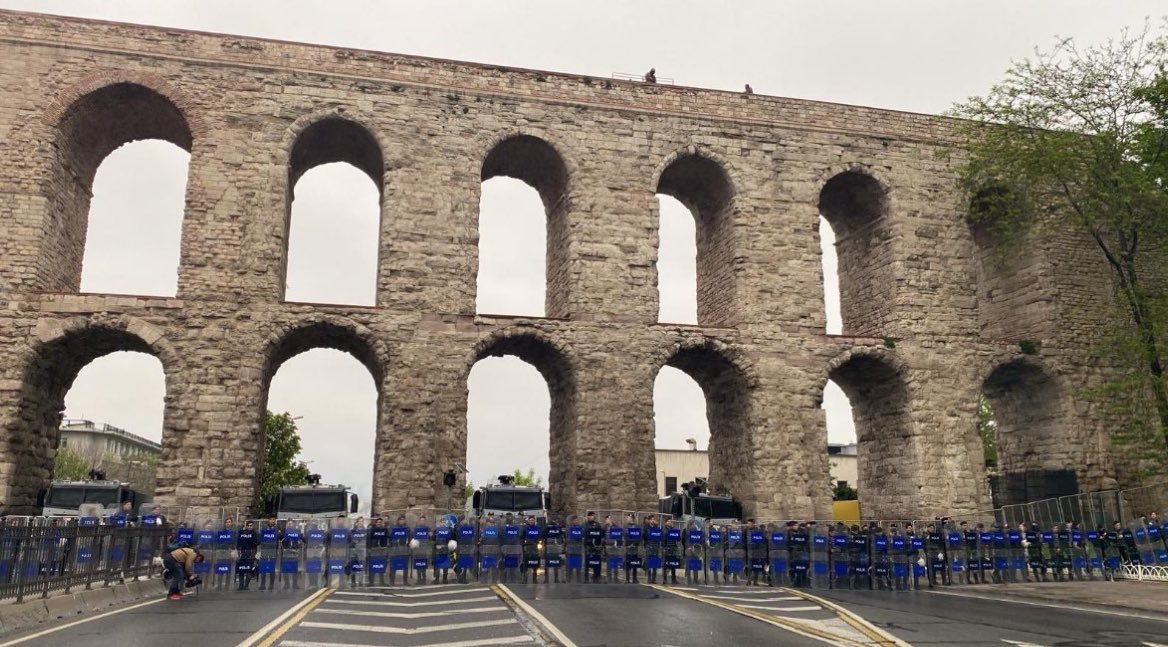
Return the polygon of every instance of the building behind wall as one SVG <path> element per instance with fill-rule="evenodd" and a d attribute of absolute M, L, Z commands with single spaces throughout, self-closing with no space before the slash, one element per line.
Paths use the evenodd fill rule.
<path fill-rule="evenodd" d="M 681 484 L 692 480 L 696 477 L 709 478 L 709 454 L 706 450 L 699 451 L 695 449 L 665 449 L 657 448 L 655 452 L 657 473 L 656 478 L 658 499 L 680 490 Z M 857 444 L 828 444 L 828 450 L 831 484 L 833 486 L 841 482 L 859 490 Z M 715 482 L 712 486 L 715 492 L 722 492 Z"/>
<path fill-rule="evenodd" d="M 109 479 L 128 482 L 141 492 L 152 495 L 156 486 L 156 472 L 162 448 L 160 444 L 112 425 L 81 419 L 66 419 L 61 424 L 58 451 L 68 451 L 85 460 L 91 467 L 103 470 Z"/>

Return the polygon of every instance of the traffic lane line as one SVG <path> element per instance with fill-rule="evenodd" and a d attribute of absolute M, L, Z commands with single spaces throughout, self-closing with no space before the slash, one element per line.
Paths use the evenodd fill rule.
<path fill-rule="evenodd" d="M 513 609 L 517 609 L 533 621 L 544 634 L 551 637 L 560 647 L 576 647 L 575 643 L 561 630 L 542 614 L 517 596 L 507 587 L 501 583 L 491 587 L 502 600 Z"/>
<path fill-rule="evenodd" d="M 98 620 L 129 611 L 166 601 L 166 598 L 151 600 L 100 614 L 40 631 L 36 633 L 6 642 L 0 643 L 0 647 L 7 647 L 20 644 L 58 632 L 62 630 Z"/>
<path fill-rule="evenodd" d="M 450 590 L 426 592 L 408 592 L 364 593 L 357 591 L 338 591 L 336 595 L 353 596 L 371 596 L 395 598 L 417 598 L 458 595 L 474 593 L 481 593 L 491 590 L 487 587 L 477 587 L 475 588 L 465 588 L 457 590 Z"/>
<path fill-rule="evenodd" d="M 237 647 L 270 647 L 281 636 L 303 619 L 309 612 L 323 601 L 334 589 L 321 589 L 321 590 L 297 604 L 279 616 L 237 645 Z"/>
<path fill-rule="evenodd" d="M 482 613 L 510 613 L 509 609 L 504 606 L 480 607 L 465 609 L 451 609 L 429 612 L 388 612 L 342 609 L 333 609 L 322 606 L 313 611 L 317 614 L 331 614 L 364 617 L 372 617 L 392 619 L 419 619 L 450 616 L 451 615 Z"/>
<path fill-rule="evenodd" d="M 306 621 L 299 624 L 300 627 L 311 629 L 321 629 L 333 631 L 353 631 L 409 635 L 478 629 L 511 625 L 518 629 L 522 629 L 514 618 L 499 620 L 491 620 L 475 622 L 452 623 L 411 628 L 375 625 Z"/>

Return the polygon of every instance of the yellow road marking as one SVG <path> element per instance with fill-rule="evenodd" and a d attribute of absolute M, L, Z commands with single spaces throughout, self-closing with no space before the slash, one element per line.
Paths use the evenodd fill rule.
<path fill-rule="evenodd" d="M 783 588 L 784 591 L 820 605 L 834 612 L 841 619 L 874 641 L 875 644 L 884 647 L 911 647 L 908 643 L 879 628 L 853 612 L 841 606 L 817 596 L 812 595 L 799 590 Z"/>
<path fill-rule="evenodd" d="M 269 647 L 273 644 L 288 631 L 303 620 L 305 616 L 328 597 L 336 589 L 330 588 L 325 588 L 296 605 L 248 638 L 242 642 L 236 647 Z"/>

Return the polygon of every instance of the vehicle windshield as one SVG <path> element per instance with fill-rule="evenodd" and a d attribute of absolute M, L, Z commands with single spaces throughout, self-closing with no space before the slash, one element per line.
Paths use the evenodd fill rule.
<path fill-rule="evenodd" d="M 343 513 L 347 511 L 345 492 L 340 491 L 324 492 L 307 491 L 305 492 L 286 492 L 281 495 L 279 511 L 286 514 L 306 514 Z"/>
<path fill-rule="evenodd" d="M 84 503 L 91 503 L 100 504 L 104 507 L 115 507 L 119 502 L 119 489 L 77 485 L 75 486 L 51 486 L 45 500 L 45 507 L 68 509 L 76 509 Z"/>
<path fill-rule="evenodd" d="M 537 491 L 518 491 L 502 492 L 488 491 L 484 508 L 493 510 L 512 511 L 542 510 L 542 493 Z"/>
<path fill-rule="evenodd" d="M 739 519 L 741 516 L 741 507 L 737 502 L 717 499 L 711 499 L 699 498 L 694 501 L 694 515 L 702 518 L 711 519 Z"/>

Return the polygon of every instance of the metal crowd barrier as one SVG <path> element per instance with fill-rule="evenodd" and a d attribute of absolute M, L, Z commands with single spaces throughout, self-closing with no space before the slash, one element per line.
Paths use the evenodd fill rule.
<path fill-rule="evenodd" d="M 29 595 L 44 597 L 56 592 L 69 592 L 75 588 L 91 589 L 94 584 L 106 584 L 126 579 L 158 574 L 158 569 L 152 565 L 166 545 L 167 529 L 162 526 L 132 525 L 96 518 L 2 517 L 0 521 L 0 599 L 14 599 L 21 603 Z"/>

